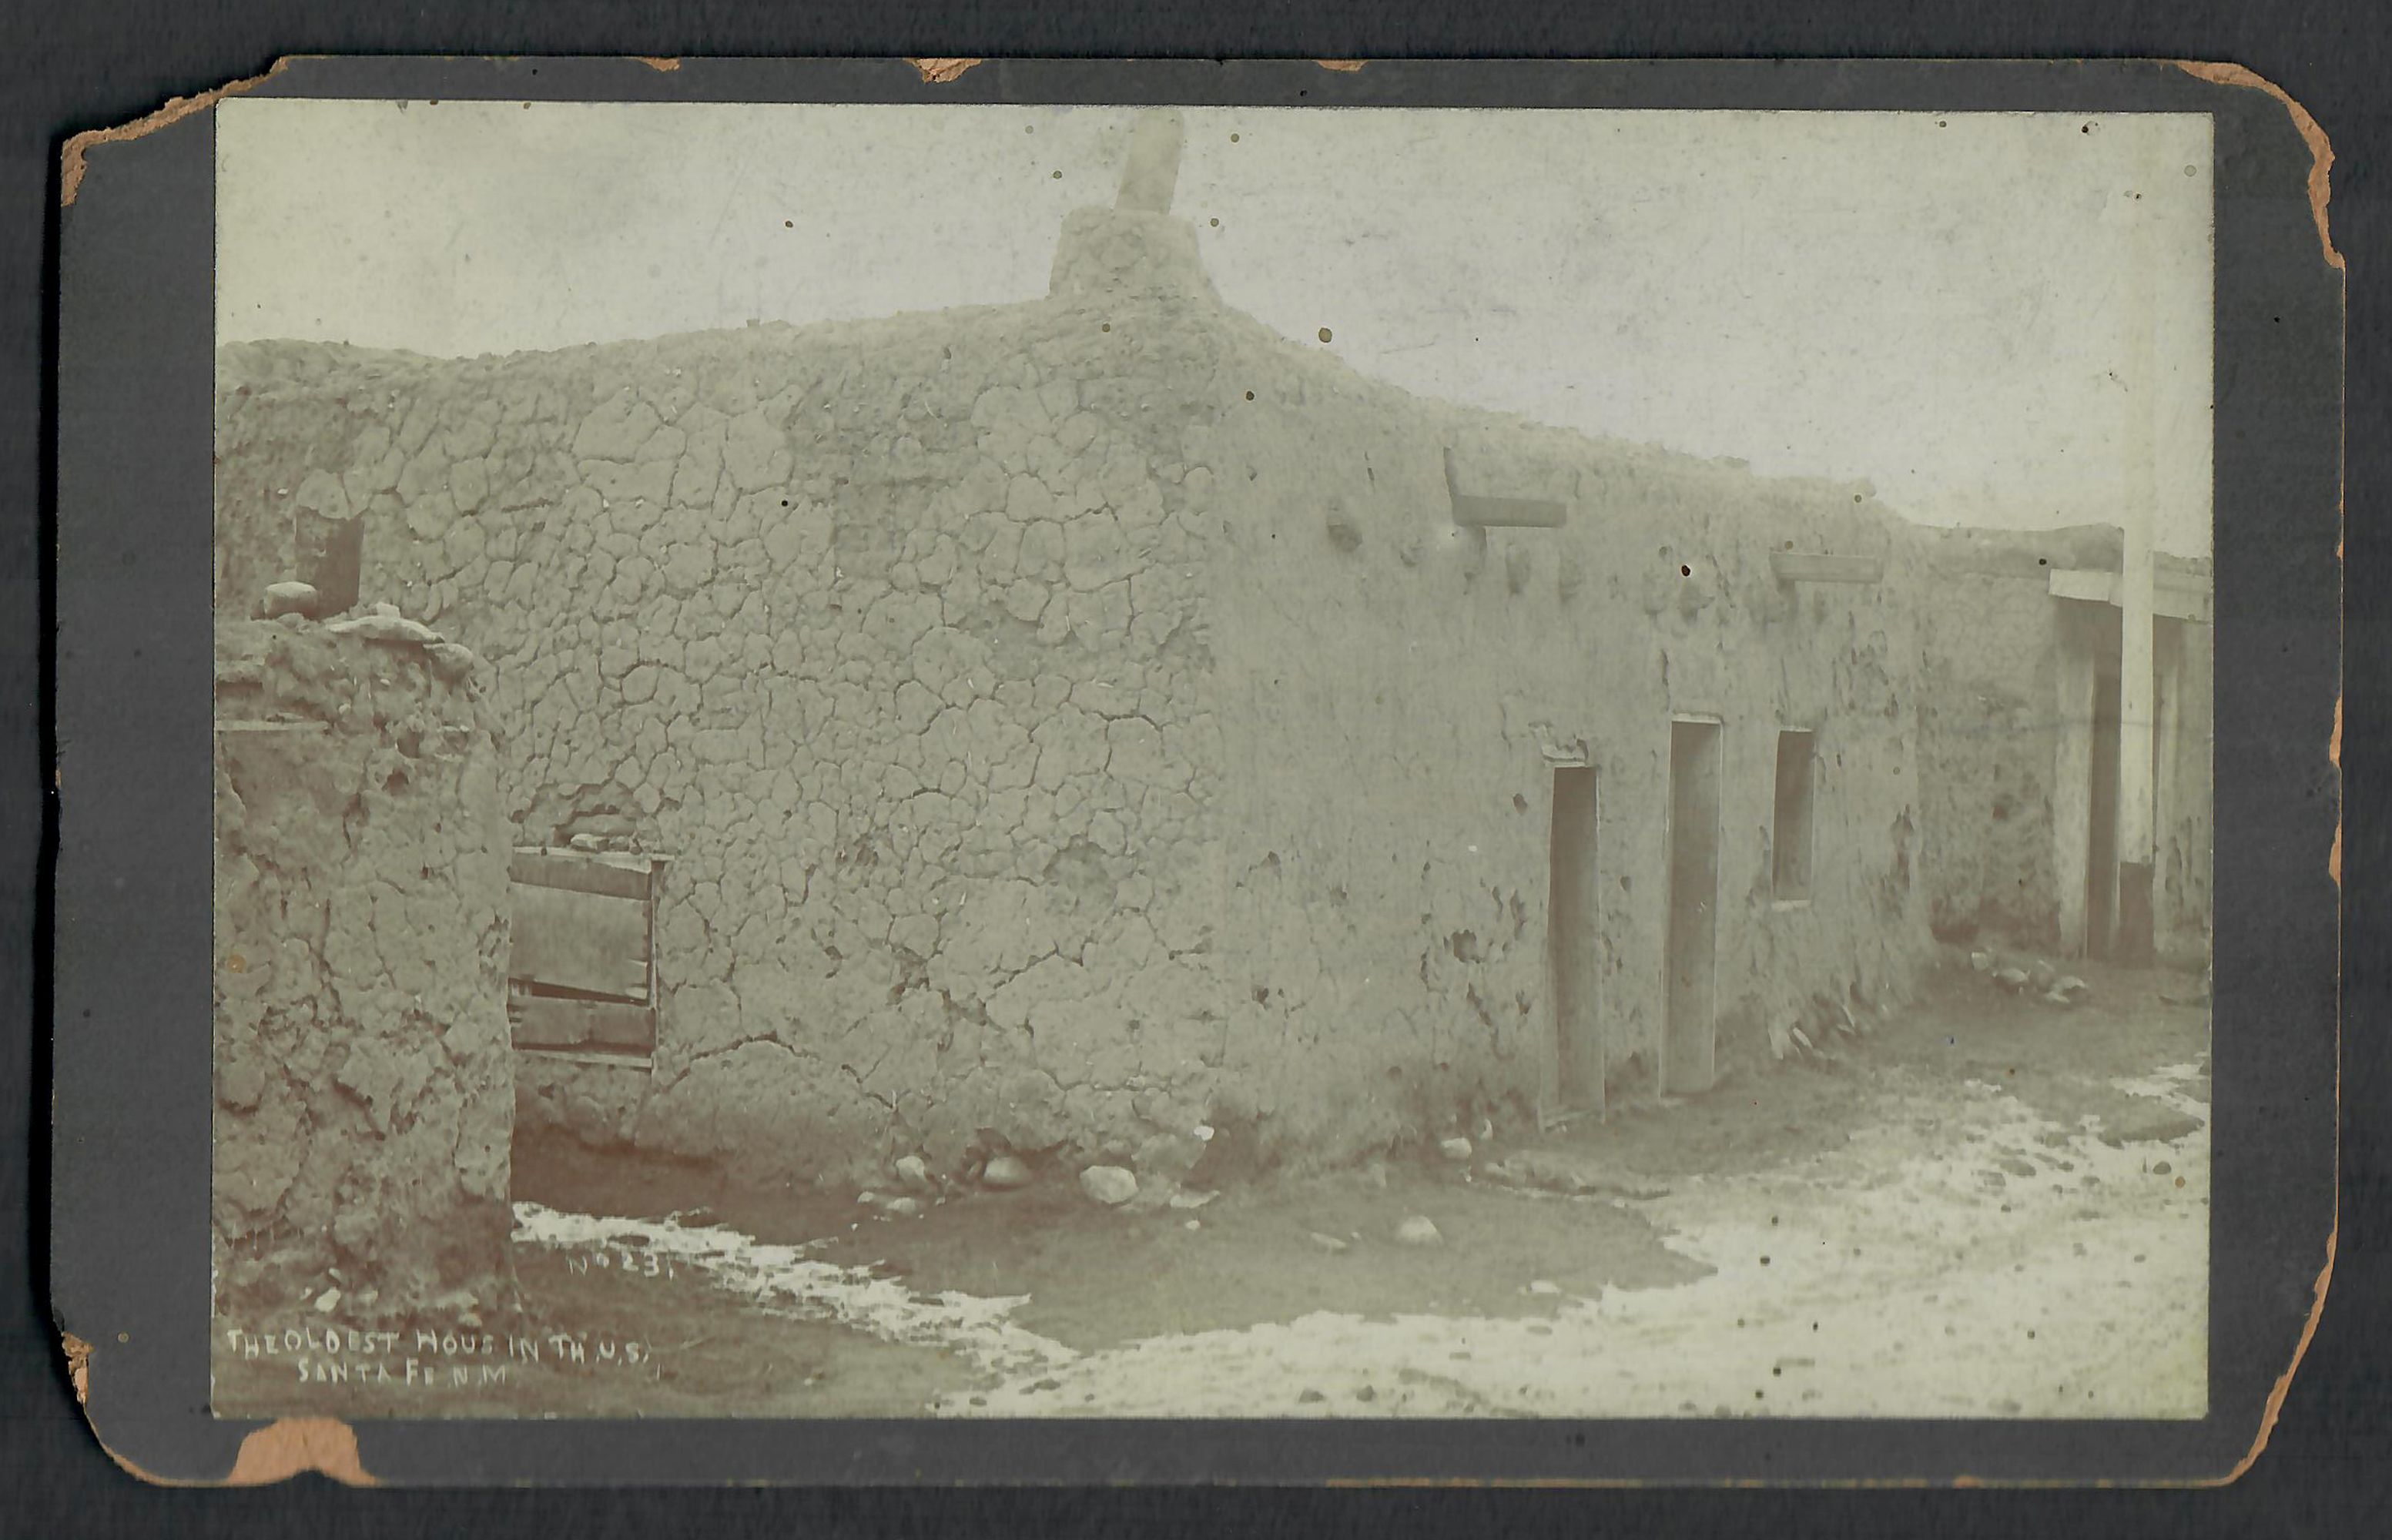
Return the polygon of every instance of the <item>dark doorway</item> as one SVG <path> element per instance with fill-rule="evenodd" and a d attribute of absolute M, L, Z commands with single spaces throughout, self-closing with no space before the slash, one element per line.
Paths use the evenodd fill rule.
<path fill-rule="evenodd" d="M 2118 887 L 2117 822 L 2119 795 L 2121 686 L 2116 654 L 2098 654 L 2091 754 L 2086 905 L 2086 952 L 2094 959 L 2109 957 L 2116 931 L 2116 899 Z"/>
<path fill-rule="evenodd" d="M 1663 1090 L 1689 1094 L 1708 1090 L 1715 1075 L 1715 967 L 1721 726 L 1713 721 L 1679 720 L 1672 723 L 1669 821 L 1670 873 L 1668 917 L 1666 1027 L 1661 1067 Z"/>
<path fill-rule="evenodd" d="M 1605 1054 L 1597 1011 L 1600 966 L 1599 901 L 1596 872 L 1597 773 L 1591 766 L 1555 768 L 1553 783 L 1548 941 L 1551 953 L 1557 1046 L 1558 1094 L 1564 1112 L 1600 1111 L 1604 1103 Z"/>

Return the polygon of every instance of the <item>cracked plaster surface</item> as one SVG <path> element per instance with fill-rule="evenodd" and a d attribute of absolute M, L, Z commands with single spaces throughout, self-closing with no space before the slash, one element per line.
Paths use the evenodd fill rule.
<path fill-rule="evenodd" d="M 670 857 L 659 919 L 660 1034 L 650 1073 L 525 1061 L 520 1116 L 783 1178 L 862 1180 L 907 1149 L 948 1170 L 981 1138 L 1181 1175 L 1203 1154 L 1198 1125 L 1247 1127 L 1262 1153 L 1335 1157 L 1554 1094 L 1544 925 L 1552 761 L 1576 755 L 1599 770 L 1602 1008 L 1614 1070 L 1656 1063 L 1661 1040 L 1668 752 L 1673 714 L 1724 719 L 1718 979 L 1722 1056 L 1765 1055 L 1769 1023 L 1890 1006 L 1930 944 L 1920 846 L 1924 544 L 1864 487 L 1786 480 L 1410 397 L 1217 304 L 1187 226 L 1162 214 L 1085 210 L 1068 222 L 1046 300 L 799 330 L 773 326 L 492 358 L 436 361 L 305 343 L 225 349 L 218 395 L 220 595 L 242 605 L 283 563 L 294 505 L 365 518 L 367 590 L 462 639 L 491 661 L 490 709 L 508 730 L 498 796 L 520 842 L 593 829 Z M 1815 891 L 1805 906 L 1770 901 L 1771 760 L 1780 725 L 1818 730 Z M 1562 529 L 1457 528 L 1447 451 L 1486 495 L 1568 499 Z M 1768 555 L 1790 549 L 1883 558 L 1882 584 L 1782 586 Z"/>

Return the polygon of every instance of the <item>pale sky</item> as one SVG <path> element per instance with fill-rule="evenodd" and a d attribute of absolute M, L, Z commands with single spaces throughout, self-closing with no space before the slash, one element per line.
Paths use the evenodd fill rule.
<path fill-rule="evenodd" d="M 2026 528 L 2117 520 L 2138 468 L 2155 489 L 2157 544 L 2183 555 L 2210 550 L 2213 184 L 2207 116 L 1190 109 L 1175 213 L 1191 221 L 1222 298 L 1284 332 L 1398 385 L 1592 433 L 1748 460 L 1757 472 L 1871 480 L 1890 506 L 1920 522 Z M 1065 213 L 1113 200 L 1131 112 L 1111 108 L 370 102 L 233 98 L 218 106 L 218 339 L 298 337 L 465 356 L 781 320 L 800 323 L 1040 297 Z M 2129 407 L 2149 392 L 2148 446 Z"/>

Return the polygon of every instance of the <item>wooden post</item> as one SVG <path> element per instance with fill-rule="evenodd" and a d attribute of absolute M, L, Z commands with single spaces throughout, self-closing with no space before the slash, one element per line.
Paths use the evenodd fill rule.
<path fill-rule="evenodd" d="M 2056 710 L 2057 726 L 2053 796 L 2053 865 L 2061 953 L 2072 958 L 2086 952 L 2094 724 L 2097 695 L 2096 658 L 2090 628 L 2064 604 L 2056 604 L 2060 638 Z"/>
<path fill-rule="evenodd" d="M 2124 560 L 2118 596 L 2122 621 L 2117 845 L 2119 869 L 2115 956 L 2125 963 L 2148 963 L 2153 954 L 2152 898 L 2155 822 L 2153 773 L 2154 599 L 2153 534 L 2156 522 L 2155 396 L 2159 382 L 2149 226 L 2139 209 L 2128 206 L 2126 364 L 2129 371 L 2122 448 Z"/>

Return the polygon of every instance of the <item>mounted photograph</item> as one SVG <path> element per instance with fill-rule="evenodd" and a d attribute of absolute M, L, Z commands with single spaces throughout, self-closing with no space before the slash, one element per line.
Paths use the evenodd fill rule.
<path fill-rule="evenodd" d="M 1714 110 L 380 99 L 254 95 L 214 106 L 211 1409 L 220 1418 L 2204 1419 L 2212 1412 L 2214 119 L 2204 111 Z"/>

